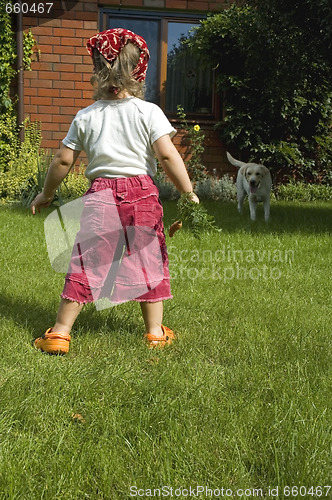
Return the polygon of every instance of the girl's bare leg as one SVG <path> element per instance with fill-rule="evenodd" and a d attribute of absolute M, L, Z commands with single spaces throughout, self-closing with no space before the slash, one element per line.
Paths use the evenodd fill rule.
<path fill-rule="evenodd" d="M 162 337 L 163 333 L 161 327 L 163 315 L 163 300 L 158 302 L 142 302 L 140 303 L 144 321 L 145 325 L 146 333 L 150 333 L 158 337 Z"/>
<path fill-rule="evenodd" d="M 65 299 L 62 298 L 60 304 L 57 316 L 55 326 L 51 329 L 55 332 L 70 333 L 72 327 L 78 315 L 82 309 L 84 304 L 82 304 Z"/>

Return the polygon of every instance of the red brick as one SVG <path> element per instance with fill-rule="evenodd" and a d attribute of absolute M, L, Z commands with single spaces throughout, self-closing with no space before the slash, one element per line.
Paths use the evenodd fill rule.
<path fill-rule="evenodd" d="M 60 37 L 50 36 L 39 36 L 38 39 L 38 44 L 41 45 L 45 44 L 46 45 L 50 45 L 52 46 L 61 44 L 60 43 Z"/>
<path fill-rule="evenodd" d="M 79 91 L 71 89 L 69 90 L 63 89 L 61 92 L 61 98 L 75 98 L 79 97 L 82 93 L 82 91 Z"/>
<path fill-rule="evenodd" d="M 62 19 L 62 24 L 60 25 L 64 28 L 72 28 L 81 29 L 85 26 L 83 26 L 83 21 L 79 20 L 72 20 Z"/>
<path fill-rule="evenodd" d="M 52 54 L 53 52 L 54 46 L 52 45 L 43 45 L 39 44 L 38 40 L 37 39 L 38 45 L 38 47 L 41 53 L 40 57 L 41 57 L 42 60 L 45 56 L 46 58 L 46 54 Z"/>
<path fill-rule="evenodd" d="M 56 74 L 50 71 L 38 71 L 38 79 L 41 80 L 49 80 L 58 79 L 56 78 Z"/>
<path fill-rule="evenodd" d="M 53 35 L 53 28 L 51 27 L 45 27 L 44 25 L 42 26 L 37 26 L 32 30 L 35 38 L 38 36 L 38 37 L 42 35 L 51 36 Z"/>
<path fill-rule="evenodd" d="M 83 56 L 73 55 L 64 54 L 60 56 L 59 55 L 61 63 L 69 63 L 82 64 L 83 62 Z"/>
<path fill-rule="evenodd" d="M 84 20 L 89 21 L 91 21 L 92 13 L 90 12 L 76 12 L 76 19 Z M 97 19 L 98 17 L 98 13 L 96 12 L 94 17 Z"/>
<path fill-rule="evenodd" d="M 75 99 L 74 103 L 77 108 L 79 109 L 87 107 L 92 104 L 93 104 L 94 101 L 91 99 Z"/>
<path fill-rule="evenodd" d="M 42 97 L 46 96 L 45 97 L 51 96 L 49 97 L 59 97 L 60 95 L 60 91 L 57 89 L 51 88 L 53 89 L 46 89 L 43 88 L 39 89 L 35 89 L 35 93 L 39 92 L 38 93 L 38 96 Z"/>
<path fill-rule="evenodd" d="M 60 113 L 64 115 L 66 115 L 75 116 L 79 110 L 80 109 L 76 107 L 62 106 L 60 108 Z"/>
<path fill-rule="evenodd" d="M 76 31 L 75 27 L 67 28 L 62 27 L 58 28 L 54 28 L 53 30 L 53 34 L 56 36 L 63 37 L 74 37 L 75 35 L 75 31 Z"/>
<path fill-rule="evenodd" d="M 39 71 L 48 71 L 52 72 L 54 70 L 53 65 L 53 63 L 44 61 L 43 62 L 35 63 L 33 68 Z"/>
<path fill-rule="evenodd" d="M 45 149 L 54 150 L 55 150 L 59 149 L 60 145 L 60 142 L 55 140 L 43 140 L 43 142 L 42 144 Z"/>
<path fill-rule="evenodd" d="M 88 64 L 75 64 L 75 70 L 76 72 L 87 73 L 92 74 L 93 69 L 92 64 L 86 65 Z"/>
<path fill-rule="evenodd" d="M 62 63 L 54 64 L 54 71 L 60 72 L 69 72 L 71 73 L 75 71 L 75 68 L 77 65 L 66 63 L 60 62 Z"/>
<path fill-rule="evenodd" d="M 64 138 L 66 134 L 62 133 L 64 132 L 58 131 L 60 132 L 54 132 L 51 134 L 49 135 L 53 138 L 52 139 L 58 140 L 61 144 L 61 142 Z"/>
<path fill-rule="evenodd" d="M 54 103 L 52 103 L 52 98 L 48 97 L 41 97 L 37 96 L 39 97 L 32 97 L 31 100 L 31 104 L 44 105 L 50 106 Z"/>
<path fill-rule="evenodd" d="M 85 81 L 75 82 L 75 88 L 77 89 L 89 91 L 90 90 L 92 96 L 92 87 L 88 79 L 87 81 Z"/>
<path fill-rule="evenodd" d="M 41 59 L 41 63 L 46 62 L 60 62 L 60 55 L 58 54 L 52 54 L 48 53 L 46 54 L 42 54 Z"/>
<path fill-rule="evenodd" d="M 53 99 L 53 104 L 59 106 L 74 106 L 74 99 L 63 96 L 63 97 Z"/>
<path fill-rule="evenodd" d="M 55 123 L 62 124 L 70 124 L 71 120 L 70 119 L 67 115 L 60 114 L 57 114 L 53 115 L 53 120 Z M 60 129 L 61 130 L 62 130 L 61 126 Z"/>
<path fill-rule="evenodd" d="M 63 81 L 59 80 L 57 81 L 53 81 L 53 88 L 60 89 L 73 89 L 74 87 L 74 81 Z"/>
<path fill-rule="evenodd" d="M 87 38 L 83 40 L 83 46 L 81 47 L 75 47 L 75 54 L 81 55 L 86 57 L 86 61 L 91 61 L 91 58 L 87 51 L 86 47 L 86 43 L 88 39 L 89 38 Z"/>
<path fill-rule="evenodd" d="M 59 112 L 59 107 L 55 106 L 46 106 L 38 105 L 38 113 L 43 114 L 45 114 L 51 117 L 54 114 Z"/>
<path fill-rule="evenodd" d="M 96 34 L 96 33 L 95 29 L 88 30 L 84 29 L 82 30 L 76 30 L 76 35 L 79 39 L 80 38 L 84 40 L 87 40 Z"/>
<path fill-rule="evenodd" d="M 34 79 L 38 77 L 38 72 L 34 70 L 32 71 L 25 71 L 24 74 L 24 79 L 25 79 L 29 80 Z"/>
<path fill-rule="evenodd" d="M 55 123 L 53 121 L 48 123 L 47 122 L 43 122 L 42 126 L 42 130 L 57 131 L 59 131 L 59 124 Z"/>
<path fill-rule="evenodd" d="M 73 37 L 69 38 L 67 38 L 61 37 L 61 45 L 64 46 L 68 46 L 73 47 L 78 46 L 82 46 L 82 39 Z"/>
<path fill-rule="evenodd" d="M 61 78 L 59 78 L 63 81 L 69 81 L 76 82 L 81 81 L 81 74 L 79 73 L 71 73 L 61 72 Z"/>
<path fill-rule="evenodd" d="M 43 22 L 43 26 L 56 27 L 60 27 L 62 22 L 62 20 L 58 18 L 57 19 L 53 18 L 54 19 L 50 19 Z M 53 14 L 54 16 L 54 11 Z"/>
<path fill-rule="evenodd" d="M 29 114 L 32 113 L 37 113 L 37 106 L 35 105 L 27 105 L 24 110 L 26 114 L 27 113 Z"/>
<path fill-rule="evenodd" d="M 74 48 L 69 46 L 62 46 L 59 44 L 53 47 L 53 52 L 57 54 L 73 54 L 74 52 Z"/>
<path fill-rule="evenodd" d="M 83 28 L 87 30 L 92 30 L 96 32 L 97 30 L 98 32 L 98 26 L 96 21 L 83 21 Z"/>
<path fill-rule="evenodd" d="M 31 87 L 33 87 L 37 89 L 40 87 L 41 88 L 52 88 L 53 85 L 54 87 L 54 81 L 53 81 L 50 79 L 41 80 L 37 79 L 36 80 L 32 79 L 31 82 Z"/>

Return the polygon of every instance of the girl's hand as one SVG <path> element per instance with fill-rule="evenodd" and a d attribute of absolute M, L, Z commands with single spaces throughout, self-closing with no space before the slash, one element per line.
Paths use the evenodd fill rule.
<path fill-rule="evenodd" d="M 32 202 L 30 206 L 33 215 L 35 215 L 36 211 L 36 207 L 38 211 L 40 214 L 40 209 L 43 208 L 47 208 L 51 203 L 53 199 L 53 195 L 52 197 L 46 197 L 43 192 L 39 194 L 38 194 Z"/>
<path fill-rule="evenodd" d="M 200 203 L 200 201 L 197 195 L 194 192 L 190 193 L 191 202 L 192 201 L 196 203 Z"/>

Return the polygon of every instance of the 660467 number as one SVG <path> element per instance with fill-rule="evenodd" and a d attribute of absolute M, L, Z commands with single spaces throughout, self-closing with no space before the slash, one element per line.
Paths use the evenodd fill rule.
<path fill-rule="evenodd" d="M 30 5 L 25 2 L 21 3 L 6 3 L 6 14 L 20 14 L 18 13 L 26 14 L 44 14 L 44 13 L 48 14 L 52 9 L 53 3 L 33 3 Z"/>

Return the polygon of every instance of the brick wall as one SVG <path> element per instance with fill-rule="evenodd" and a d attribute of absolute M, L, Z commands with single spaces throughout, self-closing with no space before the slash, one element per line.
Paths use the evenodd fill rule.
<path fill-rule="evenodd" d="M 24 71 L 24 115 L 41 122 L 43 142 L 41 146 L 54 152 L 60 145 L 74 116 L 78 110 L 93 103 L 90 81 L 92 64 L 85 47 L 87 39 L 99 31 L 98 18 L 98 0 L 81 0 L 72 3 L 72 9 L 64 12 L 56 10 L 56 3 L 53 11 L 47 16 L 42 17 L 24 15 L 23 19 L 25 32 L 31 29 L 37 43 L 38 51 L 34 56 L 34 61 L 31 66 L 32 71 Z M 235 0 L 107 0 L 102 6 L 124 6 L 122 7 L 165 9 L 188 11 L 213 11 L 228 7 Z M 217 134 L 210 126 L 200 125 L 206 137 L 206 149 L 203 159 L 209 171 L 217 169 L 218 173 L 225 172 L 233 172 L 226 159 L 225 148 L 218 139 Z M 180 130 L 174 141 L 184 159 L 188 159 L 188 147 L 184 148 L 182 139 L 183 134 Z"/>
<path fill-rule="evenodd" d="M 86 50 L 85 45 L 88 38 L 98 32 L 98 15 L 97 0 L 91 0 L 87 2 L 80 0 L 72 11 L 67 11 L 59 17 L 54 17 L 58 13 L 54 12 L 53 18 L 24 17 L 24 27 L 26 31 L 30 28 L 36 40 L 38 49 L 34 57 L 35 61 L 31 65 L 32 71 L 24 71 L 24 108 L 26 116 L 30 116 L 31 120 L 41 121 L 43 142 L 42 147 L 53 150 L 58 148 L 67 132 L 72 119 L 79 109 L 92 103 L 92 97 L 91 86 L 89 82 L 91 75 L 91 59 Z"/>

